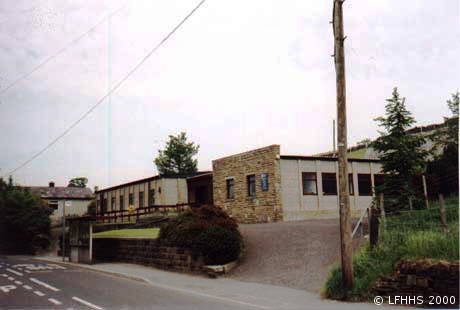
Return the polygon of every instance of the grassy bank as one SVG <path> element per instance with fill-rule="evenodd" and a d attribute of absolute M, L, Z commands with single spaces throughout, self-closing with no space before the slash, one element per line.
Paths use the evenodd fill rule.
<path fill-rule="evenodd" d="M 402 259 L 416 259 L 427 258 L 452 261 L 459 260 L 459 232 L 458 197 L 446 199 L 447 219 L 449 228 L 447 232 L 443 231 L 440 226 L 439 209 L 435 206 L 429 209 L 404 212 L 386 215 L 384 232 L 377 248 L 371 251 L 368 244 L 362 247 L 353 257 L 354 287 L 348 295 L 349 300 L 362 300 L 370 297 L 369 290 L 380 275 L 392 273 L 395 263 Z M 333 299 L 343 299 L 345 294 L 341 286 L 341 272 L 339 266 L 335 266 L 331 271 L 327 281 L 322 291 L 323 296 Z"/>
<path fill-rule="evenodd" d="M 149 228 L 147 229 L 127 229 L 113 230 L 96 233 L 94 234 L 94 238 L 144 238 L 155 239 L 159 237 L 160 228 Z"/>

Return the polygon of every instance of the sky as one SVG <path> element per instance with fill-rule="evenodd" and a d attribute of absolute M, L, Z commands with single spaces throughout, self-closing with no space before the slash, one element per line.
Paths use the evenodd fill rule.
<path fill-rule="evenodd" d="M 157 174 L 153 160 L 170 135 L 186 131 L 188 139 L 201 146 L 197 157 L 199 170 L 211 170 L 213 159 L 272 144 L 281 144 L 281 154 L 311 155 L 332 150 L 332 122 L 336 115 L 335 71 L 333 57 L 332 0 L 262 0 L 242 1 L 207 0 L 186 23 L 107 99 L 57 143 L 12 175 L 15 182 L 24 185 L 45 185 L 52 180 L 64 187 L 72 177 L 86 176 L 90 186 L 105 187 Z M 87 1 L 83 0 L 4 0 L 0 5 L 0 175 L 7 175 L 43 148 L 86 112 L 146 56 L 149 52 L 199 1 L 188 0 Z M 453 92 L 460 91 L 460 1 L 396 0 L 379 1 L 347 0 L 343 5 L 344 16 L 348 137 L 349 147 L 366 138 L 377 138 L 379 128 L 373 119 L 384 114 L 385 101 L 396 86 L 419 125 L 443 122 L 443 116 L 450 116 L 446 101 Z M 37 70 L 5 91 L 3 89 L 64 47 L 66 49 Z M 79 41 L 75 39 L 87 32 Z"/>

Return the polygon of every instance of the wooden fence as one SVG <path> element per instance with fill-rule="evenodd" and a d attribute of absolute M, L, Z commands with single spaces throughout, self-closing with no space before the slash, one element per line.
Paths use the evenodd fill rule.
<path fill-rule="evenodd" d="M 126 209 L 120 210 L 116 210 L 101 212 L 96 213 L 96 221 L 101 222 L 124 222 L 127 218 L 128 223 L 131 219 L 138 219 L 145 216 L 154 214 L 163 213 L 174 211 L 179 213 L 191 208 L 196 208 L 200 206 L 200 204 L 194 203 L 179 203 L 181 204 L 169 205 L 154 205 L 146 207 L 133 209 L 133 210 Z"/>

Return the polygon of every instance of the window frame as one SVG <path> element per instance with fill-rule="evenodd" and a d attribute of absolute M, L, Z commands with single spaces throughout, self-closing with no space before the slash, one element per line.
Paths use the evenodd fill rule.
<path fill-rule="evenodd" d="M 116 198 L 117 197 L 113 196 L 111 198 L 111 211 L 114 211 L 116 208 Z"/>
<path fill-rule="evenodd" d="M 226 194 L 227 200 L 230 200 L 235 199 L 235 193 L 234 178 L 230 178 L 226 179 Z M 231 192 L 230 190 L 231 187 Z"/>
<path fill-rule="evenodd" d="M 119 198 L 120 206 L 120 210 L 124 210 L 124 195 L 120 195 Z"/>
<path fill-rule="evenodd" d="M 48 207 L 53 209 L 54 210 L 58 210 L 59 206 L 59 201 L 57 200 L 48 200 Z"/>
<path fill-rule="evenodd" d="M 248 174 L 250 175 L 246 175 L 247 191 L 247 197 L 250 198 L 255 198 L 256 196 L 256 174 Z"/>
<path fill-rule="evenodd" d="M 337 178 L 336 173 L 324 172 L 322 172 L 321 175 L 322 180 L 322 184 L 323 196 L 336 196 L 338 195 L 337 184 Z M 327 182 L 331 182 L 332 185 L 332 175 L 333 177 L 335 192 L 326 193 L 325 190 L 325 179 L 326 181 Z M 326 175 L 326 179 L 325 177 Z"/>
<path fill-rule="evenodd" d="M 358 195 L 361 196 L 372 196 L 373 194 L 372 179 L 372 175 L 369 173 L 359 173 L 357 174 L 358 180 Z M 369 178 L 369 192 L 362 193 L 362 182 L 360 182 L 360 175 L 361 177 L 365 176 Z"/>
<path fill-rule="evenodd" d="M 317 172 L 302 172 L 302 191 L 303 195 L 313 195 L 317 196 L 318 194 L 318 187 L 317 176 Z M 304 187 L 305 181 L 313 181 L 315 182 L 315 186 L 316 192 L 305 192 L 305 185 Z M 312 175 L 315 177 L 312 179 L 307 179 L 306 176 L 308 175 Z"/>
<path fill-rule="evenodd" d="M 149 193 L 148 202 L 149 207 L 155 205 L 155 189 L 149 189 Z"/>
<path fill-rule="evenodd" d="M 133 206 L 134 204 L 134 193 L 129 193 L 128 196 L 128 207 Z"/>

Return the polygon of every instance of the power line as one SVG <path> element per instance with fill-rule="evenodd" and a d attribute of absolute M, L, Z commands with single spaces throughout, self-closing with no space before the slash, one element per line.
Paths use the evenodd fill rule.
<path fill-rule="evenodd" d="M 170 31 L 170 32 L 131 70 L 112 88 L 86 112 L 46 146 L 26 161 L 2 177 L 5 177 L 14 173 L 27 165 L 32 161 L 38 157 L 55 144 L 63 137 L 75 127 L 84 119 L 90 114 L 109 96 L 116 90 L 134 73 L 145 63 L 150 56 L 154 53 L 196 12 L 206 0 L 202 0 Z"/>
<path fill-rule="evenodd" d="M 48 57 L 43 61 L 34 67 L 28 72 L 23 74 L 9 84 L 7 86 L 0 90 L 0 95 L 1 95 L 8 90 L 14 86 L 19 82 L 28 77 L 35 72 L 55 58 L 66 51 L 69 47 L 75 44 L 108 19 L 115 15 L 125 7 L 126 3 L 121 7 L 105 17 L 92 27 L 71 41 L 66 45 L 60 49 L 54 54 Z M 0 101 L 0 106 L 2 103 Z"/>

